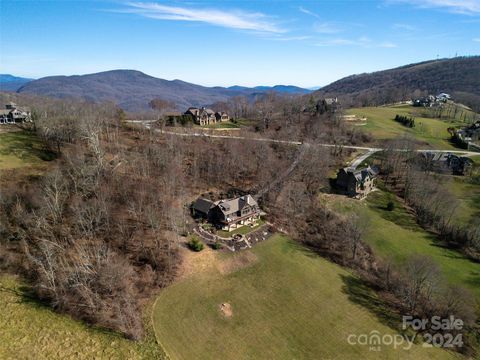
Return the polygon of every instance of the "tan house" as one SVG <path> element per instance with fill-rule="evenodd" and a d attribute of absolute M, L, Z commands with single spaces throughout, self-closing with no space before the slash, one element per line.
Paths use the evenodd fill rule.
<path fill-rule="evenodd" d="M 229 115 L 225 112 L 216 112 L 215 115 L 217 122 L 221 122 L 228 121 L 230 120 Z"/>
<path fill-rule="evenodd" d="M 0 124 L 11 124 L 31 121 L 31 113 L 29 108 L 23 107 L 18 107 L 15 103 L 11 102 L 5 105 L 5 109 L 0 110 Z"/>
<path fill-rule="evenodd" d="M 184 113 L 187 115 L 191 115 L 193 118 L 195 123 L 199 125 L 206 125 L 213 124 L 217 122 L 217 119 L 213 110 L 203 107 L 201 108 L 191 107 Z"/>
<path fill-rule="evenodd" d="M 192 211 L 194 216 L 204 218 L 214 225 L 218 228 L 229 231 L 233 230 L 244 225 L 248 225 L 254 223 L 260 216 L 260 209 L 256 200 L 250 195 L 245 195 L 233 199 L 223 200 L 213 202 L 207 199 L 201 198 L 197 199 L 192 205 Z"/>
<path fill-rule="evenodd" d="M 376 188 L 376 181 L 378 174 L 378 169 L 369 166 L 358 170 L 351 168 L 346 168 L 340 169 L 337 174 L 337 178 L 336 183 L 338 188 L 347 195 L 356 198 L 362 198 L 368 195 L 372 191 Z"/>

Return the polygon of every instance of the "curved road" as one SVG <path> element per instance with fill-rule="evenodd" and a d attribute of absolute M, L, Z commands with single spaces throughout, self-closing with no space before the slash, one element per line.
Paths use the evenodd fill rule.
<path fill-rule="evenodd" d="M 260 138 L 230 135 L 222 135 L 199 132 L 183 133 L 159 129 L 153 129 L 153 131 L 163 134 L 170 135 L 188 137 L 204 137 L 226 139 L 246 140 L 294 145 L 305 145 L 309 146 L 313 145 L 333 148 L 338 147 L 355 150 L 364 150 L 371 153 L 363 159 L 359 162 L 363 161 L 375 152 L 387 150 L 383 148 L 369 147 L 346 145 L 319 143 L 313 144 L 305 142 L 290 140 L 282 140 L 267 138 Z M 473 156 L 480 155 L 480 152 L 475 152 L 464 150 L 452 150 L 430 149 L 419 149 L 415 152 L 448 153 L 457 154 L 462 154 L 465 156 Z M 144 125 L 145 128 L 149 129 L 153 128 L 149 125 L 155 121 L 149 120 L 144 121 L 140 120 L 129 120 L 128 123 L 135 123 Z M 394 149 L 397 151 L 408 151 L 404 149 Z"/>

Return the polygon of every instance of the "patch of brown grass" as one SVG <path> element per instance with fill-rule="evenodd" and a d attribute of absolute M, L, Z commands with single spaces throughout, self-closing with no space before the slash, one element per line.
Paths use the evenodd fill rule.
<path fill-rule="evenodd" d="M 238 270 L 252 265 L 258 261 L 257 256 L 252 252 L 247 250 L 247 251 L 238 252 L 231 256 L 218 262 L 216 267 L 222 275 L 230 274 Z"/>
<path fill-rule="evenodd" d="M 185 279 L 198 272 L 202 272 L 208 269 L 212 268 L 217 261 L 217 256 L 216 252 L 207 246 L 203 250 L 199 252 L 195 252 L 183 247 L 180 250 L 181 263 L 178 270 L 177 277 L 177 281 Z"/>

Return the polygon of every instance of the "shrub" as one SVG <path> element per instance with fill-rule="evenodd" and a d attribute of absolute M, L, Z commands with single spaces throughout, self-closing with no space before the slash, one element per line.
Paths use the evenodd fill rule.
<path fill-rule="evenodd" d="M 389 211 L 393 211 L 395 207 L 395 205 L 393 201 L 389 201 L 387 204 L 386 209 Z"/>
<path fill-rule="evenodd" d="M 212 249 L 217 250 L 223 249 L 222 248 L 223 246 L 222 245 L 219 241 L 217 241 L 211 245 Z"/>
<path fill-rule="evenodd" d="M 190 241 L 187 244 L 187 245 L 192 251 L 199 252 L 203 250 L 204 246 L 204 244 L 196 237 L 192 237 Z"/>

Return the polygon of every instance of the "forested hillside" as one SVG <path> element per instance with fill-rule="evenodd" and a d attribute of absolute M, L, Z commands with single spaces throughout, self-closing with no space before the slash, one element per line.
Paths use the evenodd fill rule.
<path fill-rule="evenodd" d="M 471 57 L 461 57 L 428 61 L 377 72 L 354 75 L 338 80 L 316 92 L 316 96 L 337 96 L 344 97 L 355 105 L 369 106 L 409 99 L 413 97 L 444 92 L 452 94 L 458 101 L 478 110 L 480 106 L 480 55 Z"/>

